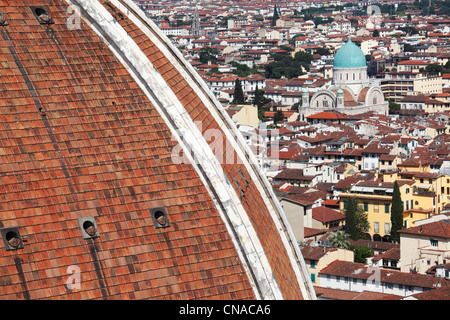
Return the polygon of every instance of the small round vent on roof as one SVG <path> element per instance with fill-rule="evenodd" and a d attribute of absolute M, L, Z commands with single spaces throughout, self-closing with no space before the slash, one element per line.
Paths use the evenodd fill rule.
<path fill-rule="evenodd" d="M 79 217 L 78 220 L 79 227 L 81 231 L 83 239 L 91 239 L 99 237 L 99 231 L 94 217 Z"/>
<path fill-rule="evenodd" d="M 165 225 L 167 222 L 167 218 L 164 214 L 164 213 L 160 211 L 156 211 L 154 215 L 155 215 L 155 220 L 161 225 Z"/>
<path fill-rule="evenodd" d="M 169 219 L 169 218 L 166 211 L 164 207 L 157 207 L 159 208 L 154 208 L 150 209 L 155 228 L 166 228 L 170 226 Z"/>
<path fill-rule="evenodd" d="M 3 12 L 0 11 L 0 26 L 4 26 L 8 25 L 8 23 L 5 16 L 4 16 Z"/>
<path fill-rule="evenodd" d="M 85 221 L 83 224 L 83 228 L 86 233 L 91 236 L 95 236 L 97 231 L 93 222 L 89 221 Z"/>
<path fill-rule="evenodd" d="M 22 244 L 22 240 L 19 235 L 15 232 L 13 231 L 9 231 L 5 236 L 7 241 L 11 247 L 17 248 Z"/>
<path fill-rule="evenodd" d="M 37 9 L 40 11 L 36 13 L 40 19 L 45 22 L 50 22 L 51 20 L 50 14 L 49 16 L 44 10 L 41 9 Z"/>
<path fill-rule="evenodd" d="M 40 24 L 52 24 L 54 23 L 50 15 L 46 9 L 44 7 L 40 6 L 34 6 L 30 7 L 37 19 Z"/>

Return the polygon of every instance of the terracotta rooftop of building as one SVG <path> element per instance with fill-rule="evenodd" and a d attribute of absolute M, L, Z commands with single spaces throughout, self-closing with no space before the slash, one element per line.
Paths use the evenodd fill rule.
<path fill-rule="evenodd" d="M 416 227 L 412 227 L 405 229 L 399 230 L 400 233 L 405 234 L 414 234 L 420 236 L 431 236 L 438 237 L 446 239 L 450 239 L 450 220 L 445 220 L 441 221 L 438 221 L 425 224 Z"/>
<path fill-rule="evenodd" d="M 330 300 L 399 300 L 404 297 L 392 294 L 383 293 L 368 291 L 359 292 L 344 290 L 328 288 L 315 286 L 316 294 L 318 298 Z"/>
<path fill-rule="evenodd" d="M 450 281 L 432 276 L 417 274 L 406 273 L 392 270 L 379 269 L 379 281 L 383 283 L 399 284 L 403 285 L 434 289 L 438 286 L 445 287 L 450 287 Z M 369 266 L 361 263 L 350 262 L 337 260 L 320 270 L 320 274 L 325 275 L 347 277 L 351 279 L 368 279 L 373 275 L 373 271 L 368 270 Z"/>
<path fill-rule="evenodd" d="M 316 207 L 312 209 L 312 218 L 319 221 L 323 223 L 329 222 L 331 221 L 342 220 L 346 217 L 343 214 L 336 210 L 323 206 L 319 207 Z"/>

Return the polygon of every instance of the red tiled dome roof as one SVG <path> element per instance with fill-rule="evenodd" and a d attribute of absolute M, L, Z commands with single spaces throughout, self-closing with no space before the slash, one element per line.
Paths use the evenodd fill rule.
<path fill-rule="evenodd" d="M 235 159 L 244 156 L 244 160 L 213 159 L 221 168 L 203 166 L 193 161 L 178 164 L 173 157 L 173 150 L 187 143 L 177 135 L 178 124 L 171 112 L 179 109 L 190 122 L 201 121 L 203 134 L 214 128 L 223 134 L 225 146 L 233 136 L 231 122 L 223 110 L 215 108 L 215 104 L 186 64 L 148 20 L 135 10 L 136 6 L 130 0 L 73 2 L 83 8 L 79 27 L 68 29 L 68 3 L 61 0 L 48 0 L 44 5 L 54 23 L 40 25 L 27 1 L 2 1 L 0 9 L 8 20 L 8 26 L 1 26 L 0 144 L 0 228 L 16 227 L 26 239 L 23 248 L 11 250 L 0 248 L 0 299 L 251 299 L 277 295 L 292 299 L 309 298 L 310 281 L 295 259 L 302 259 L 290 243 L 294 237 L 278 230 L 284 214 L 275 196 L 264 188 L 266 181 L 256 167 L 251 166 L 245 156 L 252 152 L 238 142 L 230 154 Z M 267 261 L 264 276 L 256 278 L 253 273 L 258 271 L 250 262 L 248 247 L 257 245 L 260 261 Z M 89 218 L 95 222 L 91 238 L 83 238 L 79 227 L 79 218 Z M 71 289 L 66 283 L 74 266 L 80 269 L 82 282 L 80 288 Z M 217 169 L 228 183 L 207 180 Z M 158 219 L 151 210 L 163 207 L 168 219 Z M 232 199 L 223 203 L 222 186 Z M 247 232 L 252 241 L 245 243 L 240 232 Z M 197 139 L 198 146 L 205 146 L 204 140 Z M 264 283 L 276 285 L 262 289 Z"/>

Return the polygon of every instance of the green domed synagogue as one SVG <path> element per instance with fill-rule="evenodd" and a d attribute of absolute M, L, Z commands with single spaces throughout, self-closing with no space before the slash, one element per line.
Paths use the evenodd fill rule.
<path fill-rule="evenodd" d="M 304 121 L 306 117 L 325 111 L 333 111 L 348 115 L 352 115 L 370 112 L 387 115 L 389 111 L 388 104 L 379 85 L 379 80 L 368 78 L 366 58 L 361 49 L 349 39 L 336 53 L 333 65 L 333 79 L 327 84 L 316 92 L 311 92 L 306 88 L 303 89 L 302 96 L 302 103 L 299 109 L 299 119 Z"/>

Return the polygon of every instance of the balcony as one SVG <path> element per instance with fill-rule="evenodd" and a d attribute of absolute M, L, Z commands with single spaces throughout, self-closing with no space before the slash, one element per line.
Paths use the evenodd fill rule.
<path fill-rule="evenodd" d="M 421 189 L 418 189 L 413 192 L 414 195 L 423 196 L 433 197 L 437 194 L 435 192 Z"/>

